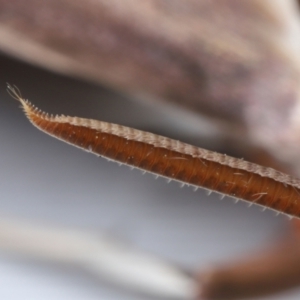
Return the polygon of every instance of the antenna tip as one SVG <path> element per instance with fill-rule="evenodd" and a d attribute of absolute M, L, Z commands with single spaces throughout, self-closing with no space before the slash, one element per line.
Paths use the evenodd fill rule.
<path fill-rule="evenodd" d="M 21 92 L 20 91 L 17 86 L 13 85 L 10 85 L 7 81 L 6 85 L 7 83 L 7 91 L 11 97 L 12 96 L 15 99 L 20 101 L 22 98 Z"/>

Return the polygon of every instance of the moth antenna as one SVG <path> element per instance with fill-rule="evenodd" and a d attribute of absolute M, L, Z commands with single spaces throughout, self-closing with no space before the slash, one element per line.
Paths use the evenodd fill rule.
<path fill-rule="evenodd" d="M 19 101 L 20 101 L 21 98 L 22 100 L 22 95 L 19 89 L 16 85 L 10 85 L 8 82 L 7 85 L 7 91 L 10 96 L 15 99 Z"/>
<path fill-rule="evenodd" d="M 236 202 L 240 199 L 259 204 L 265 208 L 270 208 L 300 218 L 300 179 L 291 176 L 271 169 L 213 152 L 164 137 L 122 126 L 99 121 L 74 117 L 55 117 L 37 109 L 27 100 L 23 99 L 19 90 L 16 86 L 7 84 L 8 93 L 14 98 L 21 102 L 25 114 L 34 126 L 48 134 L 82 149 L 104 157 L 109 161 L 114 160 L 149 172 L 153 174 L 181 182 L 194 186 L 195 191 L 199 187 L 212 191 L 236 198 Z M 259 186 L 255 181 L 264 183 Z M 245 181 L 248 185 L 245 191 Z M 217 168 L 222 172 L 216 173 Z"/>

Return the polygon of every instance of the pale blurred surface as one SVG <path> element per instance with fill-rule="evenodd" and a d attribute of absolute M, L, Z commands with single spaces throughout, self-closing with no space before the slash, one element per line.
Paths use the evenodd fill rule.
<path fill-rule="evenodd" d="M 192 271 L 214 264 L 236 258 L 257 249 L 284 230 L 287 218 L 283 216 L 276 217 L 273 211 L 260 212 L 261 208 L 253 206 L 249 209 L 245 203 L 236 203 L 227 197 L 220 202 L 218 194 L 207 197 L 204 191 L 199 190 L 195 192 L 190 188 L 185 187 L 181 189 L 177 183 L 166 184 L 164 179 L 154 180 L 152 175 L 142 176 L 140 170 L 133 171 L 89 154 L 49 137 L 35 129 L 26 119 L 19 108 L 19 104 L 7 94 L 5 82 L 16 84 L 21 90 L 24 96 L 41 108 L 52 113 L 60 113 L 90 118 L 102 119 L 153 131 L 170 132 L 174 123 L 160 111 L 131 102 L 123 97 L 111 94 L 100 88 L 61 77 L 1 57 L 0 90 L 1 103 L 0 116 L 0 216 L 18 218 L 48 225 L 52 224 L 89 231 L 107 231 L 108 235 L 130 244 L 135 248 L 151 253 Z M 18 256 L 5 254 L 0 251 L 0 298 L 12 300 L 37 299 L 76 299 L 80 300 L 105 299 L 109 300 L 126 299 L 148 299 L 142 295 L 136 295 L 131 291 L 123 290 L 93 276 L 79 267 L 62 265 L 32 260 Z M 299 290 L 267 299 L 299 299 Z M 172 134 L 176 138 L 177 126 Z"/>

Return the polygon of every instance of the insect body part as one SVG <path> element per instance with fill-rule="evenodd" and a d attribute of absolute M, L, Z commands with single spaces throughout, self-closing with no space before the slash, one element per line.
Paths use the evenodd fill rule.
<path fill-rule="evenodd" d="M 21 102 L 25 113 L 33 125 L 48 134 L 61 140 L 90 152 L 127 165 L 141 169 L 172 180 L 176 180 L 196 187 L 200 187 L 239 199 L 258 204 L 292 216 L 300 217 L 300 180 L 291 176 L 269 168 L 183 143 L 169 138 L 115 124 L 95 120 L 64 116 L 51 116 L 37 109 L 28 101 L 24 99 L 18 89 L 14 86 L 8 85 L 8 91 L 12 97 Z"/>

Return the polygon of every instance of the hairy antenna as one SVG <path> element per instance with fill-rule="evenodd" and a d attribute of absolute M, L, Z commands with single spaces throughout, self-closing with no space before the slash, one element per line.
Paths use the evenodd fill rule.
<path fill-rule="evenodd" d="M 22 98 L 21 94 L 17 87 L 8 85 L 8 91 L 13 97 L 21 102 L 25 113 L 33 125 L 48 134 L 72 145 L 114 161 L 124 164 L 193 186 L 200 187 L 239 199 L 267 207 L 286 214 L 300 218 L 300 179 L 291 176 L 278 171 L 239 159 L 203 149 L 161 136 L 115 124 L 95 120 L 64 116 L 51 116 L 39 110 L 28 101 Z"/>

